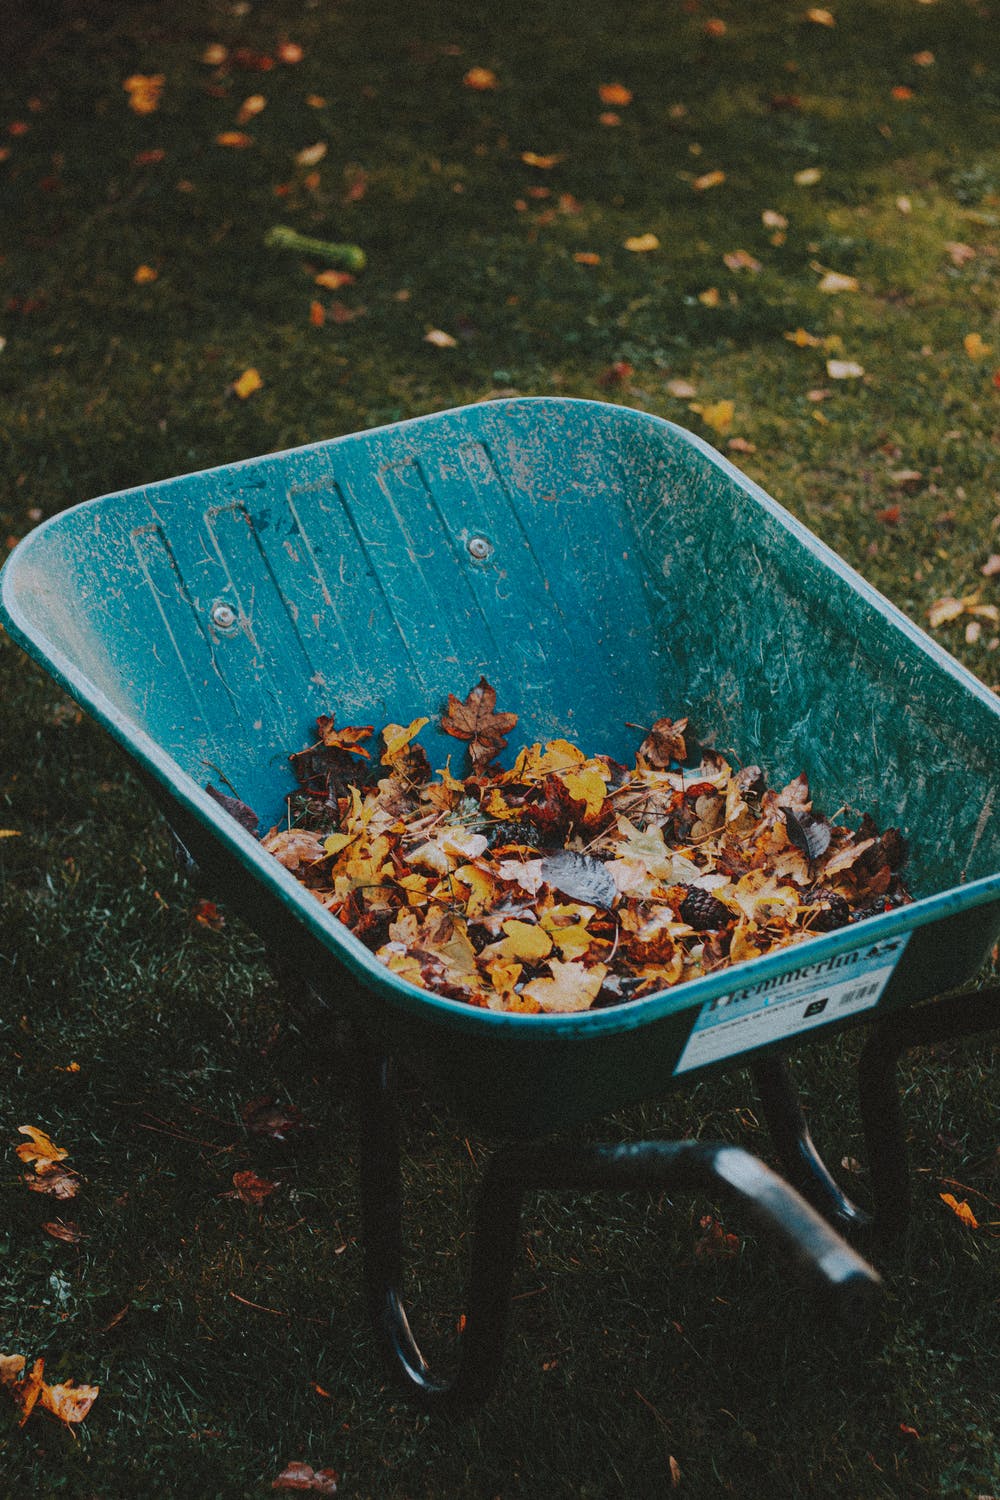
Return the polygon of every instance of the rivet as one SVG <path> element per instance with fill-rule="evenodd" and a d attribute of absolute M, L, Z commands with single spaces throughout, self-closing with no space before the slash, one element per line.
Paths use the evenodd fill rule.
<path fill-rule="evenodd" d="M 486 537 L 479 535 L 474 535 L 467 541 L 467 549 L 471 556 L 478 560 L 484 560 L 490 556 L 493 550 L 492 545 Z"/>
<path fill-rule="evenodd" d="M 220 601 L 211 606 L 210 615 L 213 623 L 220 629 L 224 630 L 232 628 L 237 623 L 237 616 L 235 610 L 226 602 Z"/>

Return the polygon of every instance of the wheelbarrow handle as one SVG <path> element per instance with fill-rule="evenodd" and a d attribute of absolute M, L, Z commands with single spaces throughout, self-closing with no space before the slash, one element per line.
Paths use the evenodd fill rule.
<path fill-rule="evenodd" d="M 389 1367 L 411 1398 L 422 1406 L 451 1414 L 465 1413 L 480 1404 L 496 1384 L 506 1330 L 524 1194 L 536 1188 L 640 1190 L 720 1189 L 781 1244 L 835 1313 L 855 1324 L 863 1317 L 879 1287 L 880 1276 L 785 1181 L 748 1152 L 724 1143 L 653 1141 L 624 1144 L 579 1144 L 529 1143 L 503 1147 L 490 1159 L 478 1195 L 457 1373 L 451 1381 L 438 1379 L 430 1370 L 411 1331 L 402 1297 L 403 1260 L 402 1205 L 397 1116 L 390 1061 L 362 1052 L 358 1060 L 362 1092 L 361 1175 L 364 1253 L 369 1310 Z"/>

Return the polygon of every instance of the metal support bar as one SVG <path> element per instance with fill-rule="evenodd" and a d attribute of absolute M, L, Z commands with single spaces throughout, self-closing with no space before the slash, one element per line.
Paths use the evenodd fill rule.
<path fill-rule="evenodd" d="M 755 1059 L 750 1066 L 757 1088 L 762 1111 L 783 1171 L 792 1185 L 829 1221 L 845 1232 L 862 1232 L 871 1228 L 871 1216 L 853 1202 L 844 1192 L 827 1167 L 814 1143 L 786 1059 L 777 1052 Z"/>
<path fill-rule="evenodd" d="M 389 1367 L 410 1398 L 425 1407 L 452 1415 L 471 1411 L 488 1396 L 498 1378 L 508 1316 L 523 1197 L 530 1188 L 614 1189 L 618 1191 L 699 1188 L 721 1189 L 781 1244 L 838 1316 L 857 1324 L 864 1316 L 881 1282 L 876 1272 L 781 1178 L 740 1147 L 692 1141 L 570 1146 L 533 1143 L 502 1148 L 492 1157 L 483 1179 L 476 1208 L 471 1268 L 457 1371 L 451 1381 L 437 1378 L 430 1370 L 411 1331 L 401 1293 L 403 1270 L 402 1206 L 397 1113 L 390 1060 L 361 1047 L 358 1060 L 362 1094 L 361 1185 L 366 1284 L 370 1313 Z"/>
<path fill-rule="evenodd" d="M 902 1232 L 908 1221 L 911 1203 L 906 1140 L 895 1070 L 901 1053 L 912 1048 L 977 1034 L 1000 1027 L 1000 987 L 940 998 L 924 1005 L 891 1011 L 875 1021 L 859 1061 L 859 1099 L 868 1157 L 874 1206 L 874 1226 L 877 1232 L 886 1236 Z"/>

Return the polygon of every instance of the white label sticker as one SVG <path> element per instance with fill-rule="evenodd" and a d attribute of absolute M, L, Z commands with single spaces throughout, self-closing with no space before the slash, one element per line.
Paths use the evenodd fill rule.
<path fill-rule="evenodd" d="M 908 941 L 909 933 L 811 964 L 712 999 L 703 1006 L 674 1071 L 678 1073 L 697 1068 L 871 1008 L 877 1003 Z"/>

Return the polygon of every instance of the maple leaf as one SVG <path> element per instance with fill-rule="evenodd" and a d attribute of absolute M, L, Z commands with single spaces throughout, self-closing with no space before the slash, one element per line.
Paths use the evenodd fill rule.
<path fill-rule="evenodd" d="M 476 770 L 483 769 L 507 744 L 506 735 L 518 723 L 518 715 L 507 712 L 496 713 L 496 691 L 483 676 L 470 691 L 463 703 L 452 694 L 448 695 L 447 708 L 440 721 L 440 728 L 454 737 L 469 743 L 473 765 Z"/>
<path fill-rule="evenodd" d="M 69 1153 L 56 1145 L 43 1131 L 28 1125 L 18 1126 L 18 1133 L 28 1136 L 30 1141 L 19 1144 L 15 1149 L 20 1160 L 26 1163 L 52 1164 L 66 1159 Z"/>
<path fill-rule="evenodd" d="M 282 1491 L 310 1492 L 328 1495 L 336 1495 L 339 1476 L 333 1468 L 326 1468 L 316 1471 L 309 1465 L 300 1461 L 290 1461 L 285 1468 L 272 1482 L 272 1489 Z"/>
<path fill-rule="evenodd" d="M 684 734 L 688 724 L 687 717 L 673 722 L 668 716 L 655 721 L 639 748 L 638 757 L 643 764 L 659 769 L 668 769 L 672 763 L 684 761 L 687 757 L 687 749 Z"/>
<path fill-rule="evenodd" d="M 537 1004 L 542 1011 L 548 1013 L 566 1013 L 589 1009 L 600 991 L 608 971 L 605 965 L 598 964 L 588 967 L 581 962 L 550 959 L 549 964 L 550 977 L 540 977 L 530 981 L 523 988 L 523 995 Z"/>

